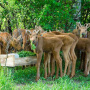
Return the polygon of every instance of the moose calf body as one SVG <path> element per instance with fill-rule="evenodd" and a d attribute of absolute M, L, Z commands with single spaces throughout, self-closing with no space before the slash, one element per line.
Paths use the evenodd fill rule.
<path fill-rule="evenodd" d="M 79 40 L 76 46 L 76 48 L 80 50 L 85 52 L 86 54 L 85 59 L 84 63 L 85 61 L 85 69 L 84 73 L 86 77 L 89 73 L 90 71 L 90 39 L 88 38 L 79 38 Z"/>
<path fill-rule="evenodd" d="M 60 70 L 60 75 L 62 78 L 62 59 L 60 57 L 59 53 L 61 48 L 63 44 L 62 40 L 56 37 L 47 37 L 37 36 L 39 37 L 36 36 L 35 38 L 31 37 L 30 38 L 31 41 L 35 43 L 36 47 L 37 58 L 37 62 L 36 66 L 37 68 L 37 72 L 36 81 L 39 79 L 40 75 L 40 69 L 39 71 L 40 67 L 40 64 L 43 52 L 48 53 L 46 54 L 51 53 L 53 54 L 55 59 L 59 66 Z"/>
<path fill-rule="evenodd" d="M 74 50 L 75 50 L 75 47 L 78 41 L 78 40 L 77 36 L 71 33 L 59 33 L 61 32 L 52 31 L 52 33 L 54 33 L 56 35 L 67 35 L 74 39 L 74 41 L 70 48 L 70 57 L 71 61 L 69 63 L 67 75 L 71 74 L 70 73 L 70 63 L 72 60 L 72 69 L 71 76 L 72 78 L 75 74 L 75 68 L 77 57 Z M 68 43 L 68 40 L 67 41 Z"/>
<path fill-rule="evenodd" d="M 69 36 L 66 35 L 56 35 L 54 33 L 50 32 L 49 33 L 40 34 L 43 35 L 44 37 L 58 37 L 59 39 L 61 39 L 64 44 L 62 45 L 62 50 L 64 55 L 64 59 L 65 59 L 65 69 L 64 69 L 64 76 L 66 74 L 66 72 L 70 59 L 69 57 L 70 49 L 74 41 L 74 39 Z M 53 59 L 51 61 L 52 61 L 52 72 L 51 72 L 51 76 L 53 76 L 54 73 L 55 73 L 55 67 L 54 64 L 55 64 L 54 58 L 53 55 L 52 56 L 51 58 Z M 57 69 L 56 79 L 58 77 L 58 71 L 59 69 Z M 50 67 L 48 68 L 49 70 L 48 71 L 50 71 Z M 47 75 L 45 74 L 46 77 L 45 78 L 47 78 Z M 58 64 L 57 64 L 57 68 L 58 68 Z M 49 64 L 48 66 L 50 66 Z M 50 72 L 48 72 L 50 74 Z M 73 66 L 74 67 L 74 65 Z M 48 57 L 48 56 L 47 56 Z M 50 64 L 50 63 L 49 63 Z M 46 66 L 46 65 L 45 65 Z M 46 68 L 46 67 L 45 68 Z"/>
<path fill-rule="evenodd" d="M 6 51 L 7 47 L 11 48 L 9 47 L 13 47 L 17 50 L 20 50 L 21 49 L 21 45 L 19 41 L 21 37 L 16 38 L 18 39 L 12 38 L 12 37 L 9 33 L 5 32 L 1 32 L 3 33 L 0 33 L 0 42 L 2 43 L 1 48 L 1 54 L 6 54 Z M 8 47 L 8 45 L 9 45 L 9 46 Z"/>

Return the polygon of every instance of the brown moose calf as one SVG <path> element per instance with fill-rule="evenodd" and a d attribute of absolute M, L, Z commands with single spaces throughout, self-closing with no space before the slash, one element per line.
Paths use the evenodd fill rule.
<path fill-rule="evenodd" d="M 52 36 L 57 37 L 62 40 L 63 43 L 62 48 L 63 53 L 65 61 L 64 76 L 66 73 L 66 71 L 70 60 L 69 56 L 70 50 L 71 47 L 74 42 L 74 39 L 69 36 L 65 35 L 55 35 L 54 33 L 54 36 L 52 32 L 50 33 L 45 33 L 44 36 L 50 37 L 54 37 Z M 53 57 L 53 54 L 52 57 L 51 58 L 53 59 L 51 60 L 52 62 L 52 71 L 51 75 L 52 77 L 55 71 L 55 66 L 54 65 L 55 61 L 54 63 L 54 58 L 52 58 Z M 58 71 L 59 69 L 57 69 L 56 78 L 58 78 Z M 58 68 L 58 66 L 56 67 Z M 58 65 L 58 64 L 57 63 L 57 65 Z M 74 68 L 74 65 L 73 66 Z"/>
<path fill-rule="evenodd" d="M 79 40 L 76 46 L 76 48 L 80 50 L 85 52 L 86 53 L 85 60 L 85 70 L 84 73 L 86 77 L 89 73 L 90 71 L 90 39 L 88 38 L 79 38 Z"/>
<path fill-rule="evenodd" d="M 55 31 L 52 31 L 52 33 L 54 33 L 56 35 L 64 35 L 68 36 L 68 37 L 67 36 L 68 40 L 66 40 L 66 42 L 69 44 L 67 45 L 65 44 L 67 48 L 70 48 L 70 60 L 72 61 L 69 62 L 67 75 L 71 74 L 70 73 L 70 65 L 71 67 L 70 62 L 72 62 L 72 67 L 71 76 L 72 78 L 75 74 L 75 69 L 77 57 L 74 50 L 76 45 L 78 41 L 78 40 L 77 36 L 71 33 L 63 33 Z M 71 43 L 69 42 L 71 39 L 72 38 L 74 39 L 72 46 L 71 44 L 71 47 L 69 47 L 67 46 Z M 71 38 L 68 38 L 70 35 Z M 64 41 L 65 43 L 65 39 Z M 54 67 L 53 69 L 55 69 Z M 65 50 L 65 52 L 66 52 L 66 51 Z"/>
<path fill-rule="evenodd" d="M 20 41 L 21 41 L 21 44 L 23 44 L 22 49 L 30 51 L 31 49 L 29 43 L 30 45 L 29 38 L 29 33 L 33 32 L 34 29 L 30 30 L 22 29 L 15 29 L 13 32 L 12 36 L 15 38 L 19 37 L 21 34 L 22 37 Z"/>
<path fill-rule="evenodd" d="M 41 33 L 40 35 L 44 37 L 57 37 L 62 40 L 63 44 L 62 46 L 62 50 L 64 55 L 65 61 L 65 65 L 64 74 L 65 76 L 66 72 L 70 59 L 69 57 L 70 49 L 75 40 L 69 36 L 65 35 L 55 35 L 54 33 L 50 32 L 46 33 Z M 44 55 L 44 59 L 45 71 L 45 78 L 47 78 L 47 68 L 46 70 L 47 66 L 47 63 L 45 62 L 48 62 L 48 77 L 50 74 L 50 59 L 49 61 L 50 55 L 45 53 Z M 54 66 L 55 63 L 53 54 L 51 55 L 52 61 L 51 59 L 52 65 L 52 70 L 51 75 L 52 77 L 55 72 L 55 64 Z M 73 65 L 72 74 L 70 75 L 74 76 L 74 73 L 75 61 Z M 36 38 L 36 37 L 38 33 L 33 33 L 31 36 L 31 37 Z M 57 64 L 57 70 L 56 79 L 58 76 L 58 69 L 59 71 L 58 66 L 58 62 Z M 58 33 L 58 32 L 57 31 L 57 33 Z"/>
<path fill-rule="evenodd" d="M 59 66 L 60 70 L 60 76 L 62 77 L 63 76 L 62 73 L 62 59 L 60 57 L 59 53 L 61 48 L 63 44 L 62 40 L 56 37 L 49 37 L 35 36 L 37 37 L 32 38 L 34 37 L 30 37 L 30 39 L 33 43 L 34 44 L 36 45 L 37 61 L 37 65 L 36 63 L 37 70 L 37 74 L 36 79 L 37 82 L 40 77 L 40 64 L 43 52 L 48 53 L 52 53 L 53 54 L 55 59 Z"/>
<path fill-rule="evenodd" d="M 11 48 L 9 47 L 13 47 L 17 50 L 20 50 L 21 48 L 20 40 L 21 36 L 20 35 L 17 39 L 13 38 L 12 37 L 9 33 L 5 32 L 1 32 L 3 33 L 0 33 L 0 42 L 2 45 L 1 44 L 1 48 L 0 52 L 1 50 L 0 54 L 6 54 L 6 51 L 7 47 Z"/>

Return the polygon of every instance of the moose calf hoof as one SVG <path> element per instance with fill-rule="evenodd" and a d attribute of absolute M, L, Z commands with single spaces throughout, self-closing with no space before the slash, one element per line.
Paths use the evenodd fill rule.
<path fill-rule="evenodd" d="M 68 77 L 70 74 L 71 73 L 67 73 Z"/>
<path fill-rule="evenodd" d="M 38 78 L 37 76 L 35 81 L 37 82 L 39 80 L 39 76 Z"/>
<path fill-rule="evenodd" d="M 49 78 L 50 74 L 50 72 L 48 75 Z"/>
<path fill-rule="evenodd" d="M 65 74 L 61 74 L 60 77 L 63 77 L 64 75 Z"/>
<path fill-rule="evenodd" d="M 54 72 L 52 72 L 51 75 L 52 78 L 54 76 Z"/>
<path fill-rule="evenodd" d="M 84 75 L 86 77 L 89 75 L 86 75 L 88 74 Z"/>
<path fill-rule="evenodd" d="M 63 74 L 64 77 L 66 74 Z"/>
<path fill-rule="evenodd" d="M 70 78 L 72 78 L 76 75 L 70 75 Z"/>
<path fill-rule="evenodd" d="M 58 77 L 58 75 L 56 75 L 56 80 Z"/>
<path fill-rule="evenodd" d="M 47 76 L 44 76 L 45 79 L 47 79 Z"/>
<path fill-rule="evenodd" d="M 89 73 L 85 72 L 84 71 L 84 76 L 87 77 Z"/>
<path fill-rule="evenodd" d="M 87 77 L 89 75 L 86 73 L 84 73 L 84 76 Z"/>

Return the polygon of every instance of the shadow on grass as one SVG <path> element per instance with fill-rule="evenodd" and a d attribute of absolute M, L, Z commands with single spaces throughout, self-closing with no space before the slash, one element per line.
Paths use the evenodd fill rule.
<path fill-rule="evenodd" d="M 14 82 L 17 84 L 23 84 L 35 82 L 36 74 L 36 67 L 28 67 L 23 70 L 21 69 L 23 68 L 21 68 L 17 70 L 15 70 L 15 74 L 14 72 L 11 78 L 15 81 Z M 87 81 L 87 84 L 90 80 L 90 75 L 86 77 L 85 78 L 83 72 L 79 71 L 81 70 L 76 69 L 76 74 L 74 78 L 70 79 L 68 75 L 67 77 L 67 75 L 62 78 L 63 80 L 67 80 L 66 79 L 70 81 L 70 80 L 75 82 L 76 83 L 85 82 L 86 83 Z M 55 79 L 55 74 L 53 78 L 52 77 L 48 77 L 46 80 L 44 77 L 44 68 L 45 67 L 41 66 L 40 73 L 40 80 L 41 80 L 46 83 L 49 81 L 50 84 L 50 80 L 52 82 L 56 81 L 55 82 L 59 80 L 57 79 Z"/>

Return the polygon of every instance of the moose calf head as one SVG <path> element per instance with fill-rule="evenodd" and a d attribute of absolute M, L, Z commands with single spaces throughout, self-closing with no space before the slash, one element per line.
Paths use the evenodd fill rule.
<path fill-rule="evenodd" d="M 81 36 L 79 37 L 85 37 L 83 38 L 87 37 L 87 28 L 89 27 L 85 26 L 84 26 L 79 23 L 78 22 L 76 29 L 77 29 L 77 33 Z"/>
<path fill-rule="evenodd" d="M 12 47 L 13 47 L 17 50 L 21 50 L 22 48 L 20 40 L 21 40 L 21 35 L 16 39 L 17 38 L 12 38 L 11 43 L 10 43 Z"/>

